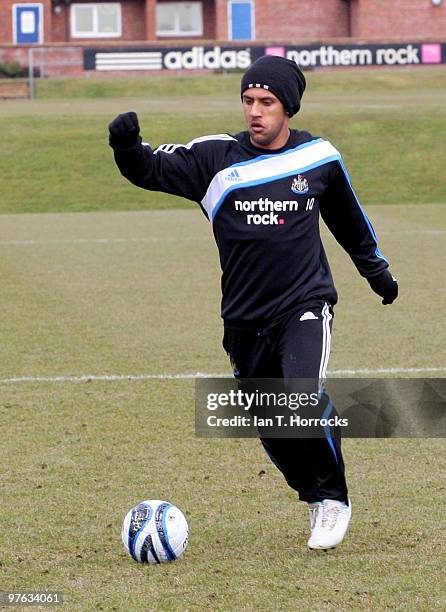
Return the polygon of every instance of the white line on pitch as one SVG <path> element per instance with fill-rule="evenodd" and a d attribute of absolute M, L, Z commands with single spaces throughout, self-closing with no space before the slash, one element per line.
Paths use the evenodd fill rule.
<path fill-rule="evenodd" d="M 65 375 L 55 376 L 22 376 L 0 379 L 0 383 L 37 382 L 78 382 L 101 381 L 109 382 L 120 381 L 162 380 L 176 380 L 206 378 L 220 378 L 231 377 L 231 373 L 223 374 L 195 372 L 197 373 L 158 374 L 99 375 L 63 376 Z"/>
<path fill-rule="evenodd" d="M 404 374 L 413 373 L 446 372 L 446 367 L 438 367 L 428 368 L 424 367 L 422 368 L 389 368 L 367 369 L 368 368 L 360 369 L 346 369 L 328 370 L 327 373 L 333 375 L 355 375 L 362 374 L 366 375 L 375 374 Z"/>
<path fill-rule="evenodd" d="M 179 237 L 162 237 L 154 236 L 152 237 L 130 238 L 111 238 L 81 239 L 59 239 L 37 240 L 4 240 L 0 241 L 0 246 L 27 246 L 40 245 L 63 244 L 89 244 L 87 243 L 98 244 L 129 243 L 140 242 L 169 242 L 192 241 L 199 241 L 210 240 L 210 237 L 206 236 L 189 237 L 185 236 Z"/>
<path fill-rule="evenodd" d="M 0 379 L 0 383 L 43 382 L 87 382 L 91 381 L 106 382 L 134 381 L 157 380 L 181 380 L 203 378 L 231 378 L 231 373 L 213 373 L 195 372 L 197 373 L 157 374 L 101 375 L 61 376 L 18 376 Z M 388 368 L 370 369 L 366 368 L 362 369 L 337 369 L 327 371 L 328 375 L 341 375 L 348 376 L 367 375 L 392 374 L 408 374 L 439 373 L 446 372 L 446 367 L 438 367 L 428 368 Z"/>
<path fill-rule="evenodd" d="M 27 246 L 59 244 L 110 244 L 127 243 L 150 242 L 210 241 L 211 236 L 198 236 L 194 237 L 187 236 L 171 237 L 150 236 L 152 237 L 106 238 L 91 238 L 63 239 L 33 240 L 35 239 L 23 240 L 0 240 L 0 246 Z M 415 235 L 438 236 L 446 235 L 446 230 L 412 230 L 390 231 L 385 230 L 379 232 L 379 235 Z M 323 235 L 328 235 L 328 232 L 322 232 Z"/>

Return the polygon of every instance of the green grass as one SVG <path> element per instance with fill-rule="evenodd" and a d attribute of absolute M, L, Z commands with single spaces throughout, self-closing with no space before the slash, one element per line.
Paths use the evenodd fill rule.
<path fill-rule="evenodd" d="M 328 554 L 310 554 L 305 547 L 308 529 L 306 512 L 267 460 L 256 441 L 219 440 L 207 441 L 193 438 L 193 384 L 172 382 L 163 386 L 157 383 L 79 385 L 65 389 L 43 384 L 21 389 L 14 406 L 1 410 L 6 431 L 18 432 L 2 446 L 9 454 L 4 488 L 8 501 L 1 514 L 6 531 L 2 566 L 3 586 L 64 590 L 68 610 L 100 609 L 105 610 L 194 610 L 207 605 L 217 610 L 327 610 L 440 609 L 445 598 L 440 579 L 441 535 L 436 526 L 442 523 L 443 492 L 438 479 L 445 464 L 438 457 L 442 448 L 441 441 L 349 441 L 344 445 L 354 503 L 354 518 L 349 536 L 340 549 Z M 120 542 L 120 526 L 127 509 L 149 495 L 170 499 L 186 512 L 191 531 L 190 545 L 182 560 L 168 567 L 137 566 L 125 553 Z M 427 478 L 422 467 L 428 462 L 430 467 Z"/>
<path fill-rule="evenodd" d="M 222 75 L 195 76 L 191 75 L 181 76 L 166 76 L 142 77 L 138 76 L 130 77 L 97 77 L 81 79 L 52 79 L 36 81 L 36 98 L 41 99 L 130 97 L 184 97 L 196 95 L 210 96 L 230 94 L 240 81 L 240 75 L 220 74 Z"/>
<path fill-rule="evenodd" d="M 2 529 L 1 588 L 54 589 L 64 591 L 67 610 L 223 610 L 441 610 L 445 606 L 442 572 L 445 458 L 443 440 L 344 440 L 344 449 L 353 510 L 351 529 L 341 548 L 326 554 L 310 554 L 306 549 L 309 523 L 305 509 L 254 440 L 202 440 L 194 437 L 194 382 L 185 380 L 122 381 L 118 382 L 0 382 L 0 461 L 2 466 L 0 518 Z M 218 259 L 208 224 L 198 211 L 155 211 L 123 213 L 3 215 L 1 219 L 0 380 L 20 376 L 152 374 L 205 371 L 229 374 L 230 368 L 220 342 Z M 340 295 L 335 319 L 333 352 L 329 368 L 444 367 L 445 332 L 441 317 L 441 293 L 446 257 L 444 246 L 445 206 L 413 206 L 372 206 L 367 209 L 401 283 L 401 297 L 391 308 L 383 307 L 354 269 L 348 257 L 324 230 L 324 240 Z M 191 541 L 182 561 L 163 567 L 139 567 L 125 553 L 120 540 L 121 521 L 131 505 L 150 497 L 170 500 L 185 511 L 191 528 Z"/>
<path fill-rule="evenodd" d="M 166 142 L 187 142 L 198 135 L 226 132 L 234 133 L 244 128 L 239 100 L 238 75 L 217 75 L 204 78 L 197 77 L 77 81 L 50 81 L 39 84 L 50 98 L 56 95 L 73 95 L 73 98 L 43 99 L 0 103 L 0 126 L 3 146 L 0 155 L 0 171 L 3 177 L 0 213 L 186 208 L 192 205 L 178 198 L 136 189 L 119 176 L 107 143 L 107 124 L 120 112 L 133 109 L 139 113 L 144 139 L 156 145 Z M 301 114 L 293 120 L 292 125 L 330 139 L 343 154 L 359 197 L 364 204 L 385 203 L 437 203 L 446 201 L 446 182 L 438 179 L 438 161 L 444 154 L 443 132 L 446 103 L 445 86 L 446 70 L 407 70 L 308 74 L 309 84 Z M 89 86 L 102 89 L 104 95 L 123 95 L 124 91 L 133 97 L 87 99 Z"/>
<path fill-rule="evenodd" d="M 95 76 L 81 79 L 49 79 L 36 81 L 36 96 L 40 99 L 131 97 L 181 97 L 197 95 L 212 96 L 231 95 L 239 89 L 241 74 L 211 74 L 204 77 L 183 73 L 178 76 L 143 76 L 99 77 Z M 435 68 L 422 67 L 422 70 L 412 69 L 381 69 L 375 72 L 367 71 L 355 71 L 309 72 L 305 73 L 308 84 L 308 92 L 325 94 L 329 92 L 338 94 L 361 93 L 368 91 L 387 93 L 392 92 L 419 91 L 421 82 L 426 89 L 440 91 L 446 87 L 446 72 L 443 67 Z"/>

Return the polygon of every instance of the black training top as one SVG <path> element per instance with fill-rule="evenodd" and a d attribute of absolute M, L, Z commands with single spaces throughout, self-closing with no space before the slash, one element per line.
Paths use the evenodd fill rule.
<path fill-rule="evenodd" d="M 251 144 L 248 132 L 242 132 L 234 136 L 223 134 L 198 138 L 185 145 L 174 144 L 162 145 L 154 151 L 149 145 L 141 142 L 127 150 L 114 149 L 115 160 L 122 174 L 135 185 L 147 189 L 182 196 L 198 203 L 211 223 L 219 252 L 222 271 L 222 316 L 226 325 L 235 327 L 260 326 L 277 318 L 305 302 L 322 299 L 334 305 L 337 295 L 319 233 L 319 213 L 336 239 L 348 253 L 362 276 L 370 277 L 380 273 L 389 265 L 378 249 L 376 235 L 355 194 L 340 154 L 329 142 L 303 131 L 291 130 L 288 142 L 282 149 L 274 151 L 256 148 Z"/>

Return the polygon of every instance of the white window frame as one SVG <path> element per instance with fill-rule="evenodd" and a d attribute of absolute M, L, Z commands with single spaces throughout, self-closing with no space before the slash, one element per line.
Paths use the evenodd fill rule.
<path fill-rule="evenodd" d="M 121 3 L 117 2 L 105 3 L 73 3 L 70 7 L 70 32 L 71 38 L 117 38 L 122 37 L 122 10 Z M 98 32 L 98 17 L 97 8 L 105 5 L 114 6 L 118 8 L 118 32 L 108 33 Z M 77 7 L 87 7 L 93 7 L 93 22 L 94 32 L 87 32 L 75 31 L 75 11 Z"/>
<path fill-rule="evenodd" d="M 255 11 L 255 0 L 229 0 L 228 5 L 227 18 L 228 16 L 228 40 L 233 40 L 232 35 L 232 8 L 233 4 L 251 4 L 251 22 L 252 34 L 251 41 L 256 41 L 256 34 Z"/>
<path fill-rule="evenodd" d="M 19 3 L 12 4 L 13 20 L 13 44 L 17 44 L 17 21 L 16 8 L 27 8 L 27 7 L 39 9 L 39 30 L 38 34 L 39 38 L 37 45 L 43 43 L 44 39 L 44 29 L 43 25 L 44 17 L 44 9 L 42 3 Z"/>
<path fill-rule="evenodd" d="M 201 5 L 201 28 L 200 30 L 184 32 L 178 29 L 178 20 L 176 19 L 176 30 L 164 31 L 160 30 L 159 31 L 157 27 L 156 35 L 160 37 L 188 37 L 203 36 L 203 1 L 191 0 L 192 1 L 184 0 L 183 1 L 171 2 L 161 2 L 157 3 L 157 7 L 165 4 L 170 6 L 174 5 L 187 4 L 197 4 Z"/>

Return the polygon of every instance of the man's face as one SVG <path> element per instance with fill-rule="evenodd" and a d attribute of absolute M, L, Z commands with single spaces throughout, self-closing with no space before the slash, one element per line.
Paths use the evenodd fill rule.
<path fill-rule="evenodd" d="M 259 147 L 270 149 L 275 149 L 280 148 L 286 144 L 289 136 L 289 117 L 285 110 L 283 105 L 279 99 L 272 93 L 262 88 L 250 88 L 245 91 L 242 96 L 242 102 L 245 119 L 252 144 Z"/>

